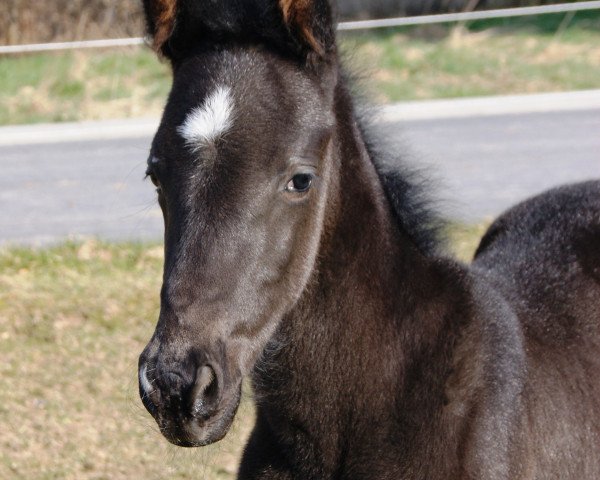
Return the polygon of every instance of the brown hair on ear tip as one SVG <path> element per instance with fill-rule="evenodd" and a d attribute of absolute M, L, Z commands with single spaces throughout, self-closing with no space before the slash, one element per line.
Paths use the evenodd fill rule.
<path fill-rule="evenodd" d="M 312 18 L 313 12 L 313 0 L 279 0 L 280 7 L 282 11 L 284 21 L 290 30 L 296 30 L 302 36 L 304 40 L 318 55 L 323 56 L 324 52 L 323 47 L 315 38 L 312 30 L 313 26 Z"/>
<path fill-rule="evenodd" d="M 177 0 L 157 0 L 152 3 L 154 22 L 153 47 L 157 52 L 160 52 L 163 46 L 168 40 L 172 34 L 175 24 Z"/>

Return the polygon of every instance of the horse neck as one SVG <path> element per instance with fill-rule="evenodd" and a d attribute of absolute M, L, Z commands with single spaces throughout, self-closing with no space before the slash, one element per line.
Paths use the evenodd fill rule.
<path fill-rule="evenodd" d="M 418 349 L 409 330 L 421 327 L 415 319 L 421 312 L 435 307 L 427 302 L 426 286 L 429 281 L 431 260 L 425 257 L 397 225 L 377 174 L 355 120 L 350 99 L 344 88 L 338 92 L 337 110 L 338 130 L 335 141 L 334 157 L 339 169 L 337 180 L 331 183 L 325 233 L 322 238 L 318 264 L 309 286 L 296 306 L 283 320 L 278 333 L 257 369 L 255 383 L 259 414 L 278 419 L 293 418 L 307 429 L 327 429 L 321 440 L 335 443 L 338 415 L 359 415 L 366 410 L 390 412 L 397 399 L 412 350 Z"/>

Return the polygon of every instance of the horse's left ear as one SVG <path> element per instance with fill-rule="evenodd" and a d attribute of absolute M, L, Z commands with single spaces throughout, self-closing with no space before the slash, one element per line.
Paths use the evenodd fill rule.
<path fill-rule="evenodd" d="M 320 57 L 325 57 L 326 55 L 335 51 L 335 30 L 332 11 L 330 4 L 328 0 L 278 0 L 279 6 L 282 12 L 285 25 L 298 42 L 306 48 L 314 52 Z"/>
<path fill-rule="evenodd" d="M 161 53 L 164 49 L 163 48 L 173 33 L 175 26 L 177 11 L 177 0 L 143 0 L 144 9 L 149 33 L 152 37 L 152 46 L 157 53 Z"/>

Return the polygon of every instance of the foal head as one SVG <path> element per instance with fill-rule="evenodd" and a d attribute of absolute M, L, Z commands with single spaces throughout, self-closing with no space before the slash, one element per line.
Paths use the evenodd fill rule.
<path fill-rule="evenodd" d="M 332 176 L 337 168 L 332 159 L 332 137 L 334 133 L 333 99 L 336 76 L 334 32 L 327 0 L 235 0 L 207 1 L 145 0 L 148 25 L 157 49 L 171 61 L 174 77 L 172 90 L 158 131 L 152 144 L 147 173 L 156 186 L 165 226 L 165 259 L 160 316 L 153 336 L 139 359 L 140 396 L 168 440 L 180 446 L 200 446 L 219 440 L 227 433 L 239 403 L 242 378 L 251 371 L 285 313 L 296 304 L 314 270 Z"/>

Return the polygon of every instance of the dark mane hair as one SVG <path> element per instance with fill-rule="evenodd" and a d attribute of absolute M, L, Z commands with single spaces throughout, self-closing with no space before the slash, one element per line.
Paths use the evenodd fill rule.
<path fill-rule="evenodd" d="M 360 118 L 359 125 L 367 150 L 378 174 L 387 198 L 391 206 L 396 220 L 401 230 L 408 235 L 422 253 L 429 255 L 438 254 L 444 245 L 443 238 L 443 231 L 447 223 L 435 208 L 428 178 L 419 169 L 407 165 L 397 152 L 393 152 L 391 147 L 386 144 L 387 142 L 374 132 L 374 127 L 370 118 Z"/>
<path fill-rule="evenodd" d="M 406 150 L 398 151 L 402 146 L 394 145 L 389 136 L 390 131 L 383 132 L 377 121 L 379 110 L 370 93 L 370 71 L 361 65 L 350 49 L 338 52 L 338 57 L 341 70 L 341 81 L 347 90 L 360 133 L 369 156 L 377 172 L 398 226 L 413 242 L 422 253 L 428 256 L 445 253 L 448 245 L 444 233 L 448 225 L 448 220 L 442 216 L 437 208 L 437 202 L 434 194 L 436 183 L 429 173 L 406 160 Z"/>
<path fill-rule="evenodd" d="M 432 193 L 434 189 L 431 177 L 417 167 L 408 163 L 404 157 L 386 136 L 376 122 L 377 109 L 362 87 L 362 76 L 353 70 L 349 73 L 346 66 L 355 63 L 345 52 L 340 60 L 344 68 L 342 79 L 349 91 L 359 129 L 369 156 L 377 172 L 399 228 L 410 238 L 421 252 L 427 255 L 435 255 L 445 250 L 446 244 L 443 233 L 448 223 L 436 209 L 436 202 Z"/>

